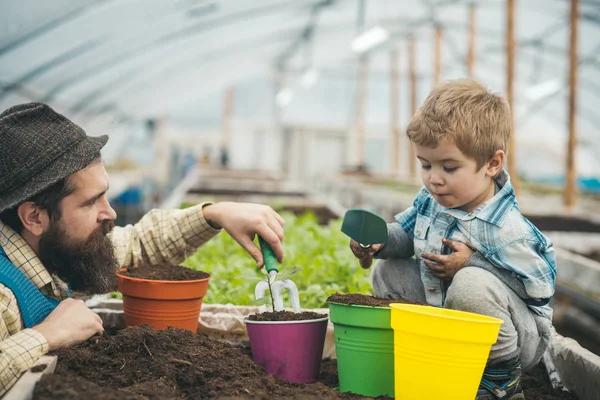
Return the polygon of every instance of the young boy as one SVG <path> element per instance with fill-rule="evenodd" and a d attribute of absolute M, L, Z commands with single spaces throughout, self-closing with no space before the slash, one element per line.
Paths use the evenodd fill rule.
<path fill-rule="evenodd" d="M 397 215 L 388 226 L 390 241 L 386 244 L 364 249 L 352 240 L 351 247 L 363 267 L 368 268 L 374 257 L 379 259 L 372 272 L 372 282 L 375 296 L 385 298 L 404 298 L 437 306 L 492 316 L 504 320 L 497 341 L 492 347 L 476 399 L 524 399 L 520 379 L 522 368 L 526 370 L 536 365 L 547 347 L 551 334 L 552 311 L 548 305 L 553 294 L 556 274 L 555 256 L 551 241 L 521 215 L 508 174 L 503 168 L 512 127 L 509 105 L 504 99 L 472 80 L 465 79 L 449 82 L 434 89 L 409 123 L 406 134 L 414 145 L 422 168 L 421 175 L 424 186 L 417 196 L 412 207 Z"/>

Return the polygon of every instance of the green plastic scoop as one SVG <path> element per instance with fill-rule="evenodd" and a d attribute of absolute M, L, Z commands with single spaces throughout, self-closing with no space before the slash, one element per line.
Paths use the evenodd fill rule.
<path fill-rule="evenodd" d="M 388 243 L 388 233 L 387 224 L 382 217 L 375 213 L 364 209 L 356 208 L 350 208 L 345 214 L 342 225 L 341 231 L 364 247 L 368 247 L 374 244 Z"/>
<path fill-rule="evenodd" d="M 255 288 L 255 297 L 257 301 L 265 297 L 266 290 L 270 290 L 274 302 L 273 307 L 274 311 L 284 311 L 282 291 L 287 289 L 292 307 L 295 313 L 301 312 L 298 290 L 294 282 L 289 279 L 276 280 L 278 269 L 278 262 L 276 257 L 272 248 L 262 237 L 258 236 L 259 245 L 264 259 L 264 266 L 268 274 L 267 279 L 259 281 Z M 264 304 L 258 307 L 260 313 L 268 311 Z"/>

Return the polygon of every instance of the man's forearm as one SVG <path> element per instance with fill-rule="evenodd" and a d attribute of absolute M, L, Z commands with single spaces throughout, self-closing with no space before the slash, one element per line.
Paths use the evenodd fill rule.
<path fill-rule="evenodd" d="M 172 264 L 177 265 L 220 231 L 209 225 L 202 212 L 202 204 L 183 210 L 153 210 L 148 213 L 136 224 L 115 228 L 111 234 L 119 264 L 123 267 L 130 267 L 148 263 L 153 264 Z"/>

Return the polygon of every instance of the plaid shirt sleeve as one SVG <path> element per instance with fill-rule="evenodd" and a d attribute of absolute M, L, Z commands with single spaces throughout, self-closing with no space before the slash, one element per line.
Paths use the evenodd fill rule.
<path fill-rule="evenodd" d="M 42 356 L 48 352 L 48 345 L 44 336 L 40 333 L 31 329 L 26 329 L 19 331 L 21 328 L 20 314 L 12 293 L 9 289 L 0 284 L 0 397 L 11 388 L 21 375 L 25 371 L 32 367 L 35 362 Z M 16 333 L 11 335 L 11 331 Z"/>
<path fill-rule="evenodd" d="M 428 202 L 428 192 L 424 187 L 418 194 L 413 202 L 413 206 L 400 213 L 395 216 L 395 221 L 388 224 L 388 230 L 389 242 L 379 251 L 374 256 L 379 259 L 400 258 L 408 258 L 414 256 L 414 231 L 418 213 L 428 212 L 424 208 Z"/>
<path fill-rule="evenodd" d="M 535 240 L 531 239 L 521 239 L 514 241 L 498 250 L 494 253 L 486 256 L 492 263 L 496 265 L 514 272 L 520 276 L 525 288 L 526 294 L 532 299 L 536 301 L 537 306 L 547 305 L 554 293 L 557 268 L 556 265 L 555 252 L 551 241 L 544 237 L 539 237 Z"/>
<path fill-rule="evenodd" d="M 115 227 L 111 233 L 111 237 L 120 267 L 137 267 L 143 264 L 157 265 L 164 264 L 178 265 L 210 239 L 220 232 L 220 229 L 216 229 L 209 225 L 203 215 L 202 208 L 212 203 L 203 203 L 196 206 L 180 210 L 153 210 L 146 214 L 137 224 L 124 227 Z"/>

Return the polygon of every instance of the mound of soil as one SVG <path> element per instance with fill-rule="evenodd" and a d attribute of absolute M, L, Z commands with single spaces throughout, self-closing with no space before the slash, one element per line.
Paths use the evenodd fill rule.
<path fill-rule="evenodd" d="M 185 267 L 172 265 L 147 266 L 145 265 L 138 268 L 128 270 L 119 273 L 122 275 L 134 278 L 153 280 L 178 281 L 199 280 L 210 277 L 209 273 L 194 270 Z"/>
<path fill-rule="evenodd" d="M 179 329 L 155 331 L 146 326 L 138 326 L 119 331 L 117 335 L 95 338 L 73 348 L 57 351 L 58 362 L 55 374 L 44 376 L 35 388 L 33 399 L 40 400 L 102 399 L 113 400 L 159 400 L 221 398 L 305 398 L 336 399 L 340 398 L 361 399 L 368 398 L 358 395 L 338 392 L 333 389 L 338 386 L 337 365 L 335 360 L 323 360 L 319 383 L 300 385 L 281 381 L 265 374 L 264 370 L 253 362 L 244 349 L 220 341 Z M 575 400 L 574 395 L 551 389 L 542 365 L 531 374 L 527 374 L 523 379 L 527 400 Z"/>
<path fill-rule="evenodd" d="M 51 375 L 44 375 L 37 384 L 34 391 L 34 399 L 74 399 L 79 398 L 113 400 L 146 400 L 143 396 L 128 392 L 124 389 L 120 390 L 109 387 L 102 387 L 90 381 L 75 375 L 67 375 L 63 376 Z"/>
<path fill-rule="evenodd" d="M 355 294 L 343 294 L 335 293 L 328 298 L 326 302 L 341 303 L 339 304 L 356 305 L 368 306 L 381 307 L 389 307 L 389 304 L 394 303 L 419 304 L 418 303 L 402 299 L 394 299 L 394 300 L 378 298 L 369 295 Z"/>
<path fill-rule="evenodd" d="M 60 399 L 103 398 L 106 388 L 120 389 L 113 395 L 118 396 L 124 389 L 123 396 L 114 399 L 132 399 L 131 394 L 140 395 L 150 400 L 167 399 L 183 399 L 228 398 L 244 396 L 262 398 L 308 396 L 320 398 L 336 398 L 339 394 L 321 383 L 300 385 L 283 382 L 265 374 L 264 370 L 253 362 L 242 350 L 229 344 L 184 330 L 171 328 L 167 330 L 155 331 L 146 326 L 128 328 L 118 332 L 116 336 L 104 336 L 90 340 L 76 347 L 57 351 L 58 362 L 55 374 L 45 378 L 35 388 L 34 399 Z M 102 389 L 102 396 L 91 395 L 97 385 Z"/>
<path fill-rule="evenodd" d="M 321 314 L 313 312 L 305 312 L 297 313 L 286 311 L 281 311 L 277 312 L 267 312 L 260 314 L 253 314 L 248 317 L 248 320 L 255 321 L 295 321 L 308 320 L 315 319 L 326 318 L 329 316 L 326 314 Z"/>

